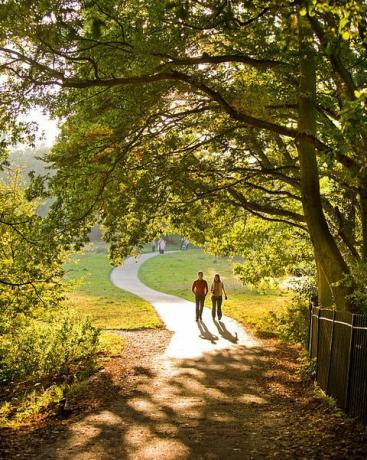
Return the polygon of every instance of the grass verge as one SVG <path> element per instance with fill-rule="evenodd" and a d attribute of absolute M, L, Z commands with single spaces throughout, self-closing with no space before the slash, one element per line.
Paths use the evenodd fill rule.
<path fill-rule="evenodd" d="M 67 281 L 72 282 L 67 296 L 69 304 L 80 312 L 89 316 L 94 326 L 103 329 L 137 329 L 161 327 L 161 321 L 152 306 L 148 303 L 134 295 L 120 289 L 113 285 L 110 279 L 111 267 L 105 254 L 91 252 L 77 256 L 65 266 Z"/>

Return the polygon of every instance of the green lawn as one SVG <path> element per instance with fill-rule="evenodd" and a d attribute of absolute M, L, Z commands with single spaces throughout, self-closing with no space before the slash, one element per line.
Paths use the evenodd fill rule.
<path fill-rule="evenodd" d="M 188 250 L 156 257 L 146 261 L 139 270 L 139 278 L 147 285 L 157 290 L 182 297 L 189 300 L 193 300 L 191 289 L 192 283 L 198 271 L 204 271 L 204 277 L 208 282 L 209 288 L 216 272 L 220 274 L 225 286 L 228 295 L 228 299 L 223 306 L 224 313 L 238 320 L 244 324 L 263 332 L 271 332 L 268 316 L 271 311 L 278 313 L 283 311 L 289 298 L 289 294 L 281 291 L 274 291 L 261 294 L 255 290 L 244 287 L 238 279 L 233 275 L 230 260 L 226 258 L 215 257 L 205 254 L 198 250 Z M 210 297 L 206 301 L 206 306 L 210 307 Z"/>
<path fill-rule="evenodd" d="M 151 305 L 139 298 L 114 286 L 110 280 L 111 267 L 105 253 L 93 251 L 74 257 L 72 261 L 66 264 L 66 280 L 72 282 L 68 292 L 68 303 L 91 318 L 94 325 L 103 329 L 129 329 L 152 328 L 161 326 L 161 322 Z"/>

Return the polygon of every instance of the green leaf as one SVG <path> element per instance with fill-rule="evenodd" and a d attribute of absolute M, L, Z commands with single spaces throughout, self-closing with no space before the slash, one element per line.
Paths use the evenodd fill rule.
<path fill-rule="evenodd" d="M 306 16 L 307 14 L 307 10 L 304 6 L 300 11 L 300 15 L 302 16 Z"/>

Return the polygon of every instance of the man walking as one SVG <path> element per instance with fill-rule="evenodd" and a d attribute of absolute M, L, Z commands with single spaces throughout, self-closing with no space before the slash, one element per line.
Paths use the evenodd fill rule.
<path fill-rule="evenodd" d="M 192 286 L 192 292 L 193 292 L 195 296 L 196 310 L 196 321 L 201 320 L 202 320 L 202 314 L 204 306 L 205 298 L 208 292 L 208 286 L 207 281 L 203 279 L 203 272 L 198 272 L 198 279 L 194 281 L 194 282 Z"/>

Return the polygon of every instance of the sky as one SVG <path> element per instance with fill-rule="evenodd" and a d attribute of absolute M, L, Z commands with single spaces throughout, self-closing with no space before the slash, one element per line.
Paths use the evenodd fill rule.
<path fill-rule="evenodd" d="M 50 148 L 53 144 L 59 131 L 57 126 L 58 122 L 57 120 L 51 120 L 48 116 L 43 114 L 41 110 L 37 109 L 32 109 L 29 113 L 26 118 L 29 121 L 35 121 L 38 125 L 38 132 L 39 136 L 43 135 L 45 138 L 37 140 L 37 145 L 45 144 Z"/>

